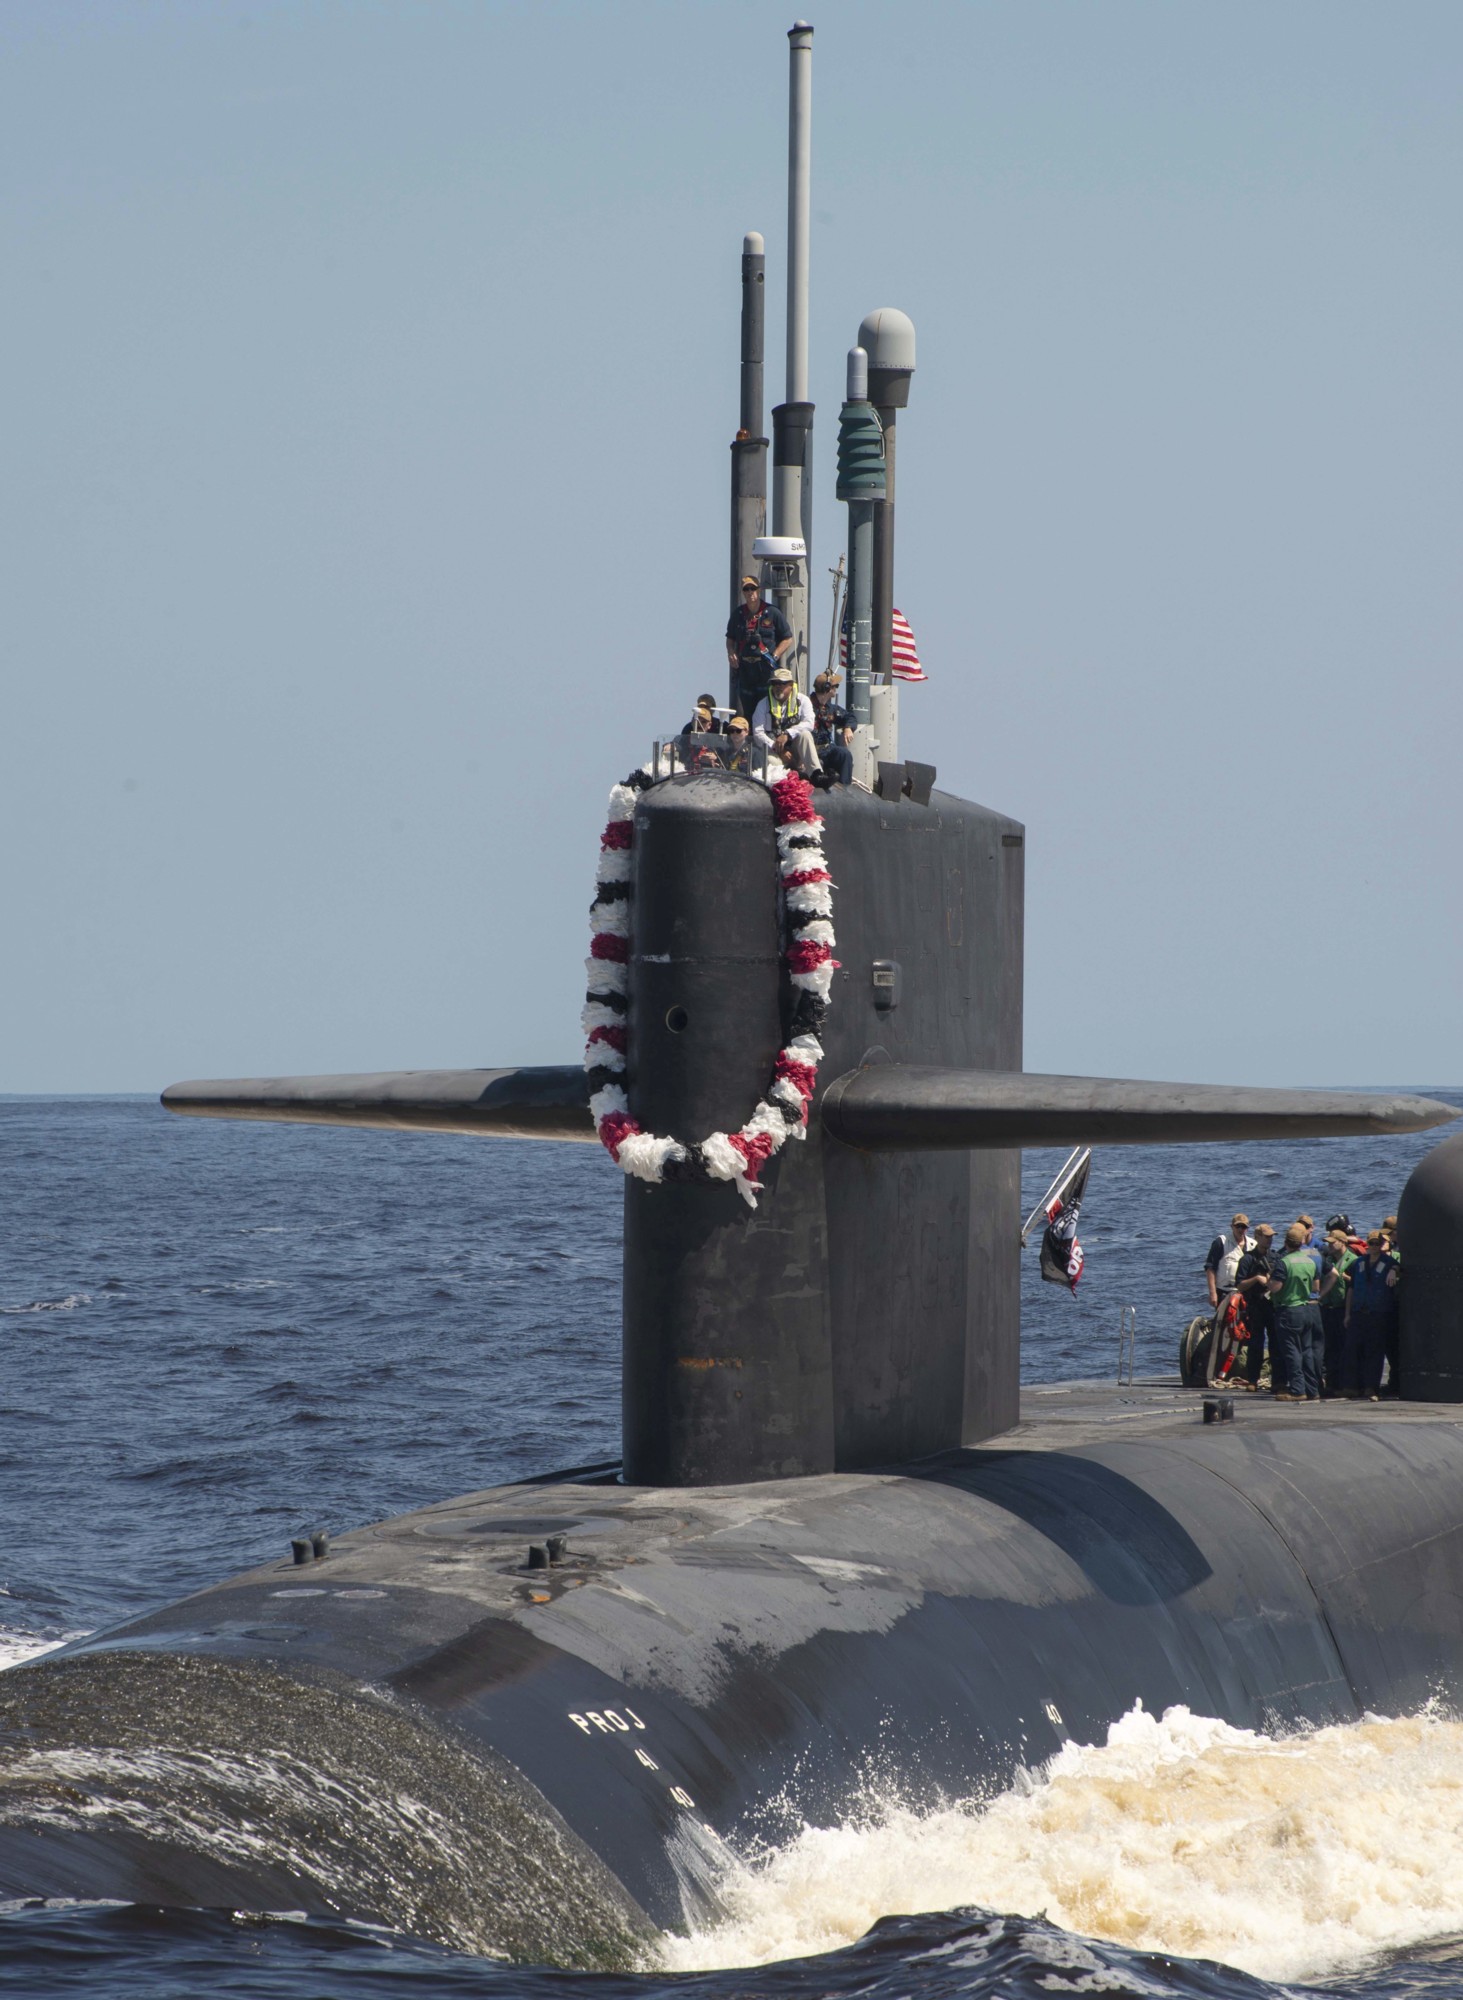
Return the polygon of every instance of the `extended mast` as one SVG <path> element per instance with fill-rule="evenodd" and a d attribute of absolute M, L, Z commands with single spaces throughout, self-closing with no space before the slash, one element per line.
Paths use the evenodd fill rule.
<path fill-rule="evenodd" d="M 789 660 L 805 690 L 809 682 L 808 611 L 808 563 L 811 551 L 812 485 L 812 433 L 814 406 L 808 398 L 809 286 L 809 240 L 811 168 L 811 90 L 812 26 L 799 20 L 789 32 L 790 57 L 786 351 L 786 400 L 773 409 L 773 537 L 783 545 L 768 581 L 793 630 L 794 644 Z M 802 545 L 797 555 L 787 546 L 794 541 Z"/>

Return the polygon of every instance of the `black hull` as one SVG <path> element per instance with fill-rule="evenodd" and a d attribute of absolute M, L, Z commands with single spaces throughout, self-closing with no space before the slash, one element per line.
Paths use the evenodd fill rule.
<path fill-rule="evenodd" d="M 825 1824 L 844 1816 L 871 1784 L 913 1803 L 994 1790 L 1068 1739 L 1094 1741 L 1137 1700 L 1156 1713 L 1173 1704 L 1271 1732 L 1409 1710 L 1463 1693 L 1463 1431 L 1443 1407 L 1319 1405 L 1288 1411 L 1244 1398 L 1234 1425 L 1202 1426 L 1195 1398 L 1167 1388 L 1069 1385 L 1026 1392 L 1023 1427 L 998 1442 L 897 1471 L 680 1492 L 591 1484 L 518 1486 L 475 1495 L 343 1536 L 323 1563 L 269 1565 L 0 1679 L 0 1895 L 107 1895 L 154 1902 L 344 1911 L 477 1949 L 584 1964 L 625 1963 L 652 1925 L 678 1929 L 714 1911 L 721 1846 L 779 1830 L 769 1803 Z M 566 1560 L 548 1571 L 525 1567 L 529 1543 L 567 1534 Z M 231 1838 L 231 1817 L 268 1837 Z"/>

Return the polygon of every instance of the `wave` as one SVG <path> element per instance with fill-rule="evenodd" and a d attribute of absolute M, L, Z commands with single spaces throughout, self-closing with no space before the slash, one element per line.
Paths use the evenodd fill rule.
<path fill-rule="evenodd" d="M 21 1305 L 10 1305 L 0 1306 L 0 1316 L 16 1316 L 57 1311 L 66 1311 L 92 1303 L 92 1295 L 83 1292 L 70 1294 L 61 1299 L 37 1300 Z"/>
<path fill-rule="evenodd" d="M 42 1638 L 33 1633 L 0 1627 L 0 1672 L 55 1651 L 77 1639 L 87 1636 L 83 1631 L 70 1632 L 57 1636 Z"/>
<path fill-rule="evenodd" d="M 373 1924 L 294 1912 L 247 1916 L 236 1911 L 52 1899 L 0 1904 L 0 1964 L 16 1991 L 71 2000 L 85 1987 L 115 2000 L 193 2000 L 204 1990 L 330 2000 L 605 2000 L 1049 2000 L 1094 1995 L 1116 2000 L 1298 2000 L 1223 1968 L 1134 1957 L 1115 1948 L 1087 1946 L 1041 1923 L 962 1912 L 949 1917 L 890 1919 L 848 1952 L 779 1967 L 750 1987 L 742 1973 L 608 1978 L 464 1955 Z M 1418 1981 L 1427 1968 L 1409 1967 L 1405 1987 L 1372 1989 L 1354 2000 L 1456 2000 L 1457 1985 Z"/>
<path fill-rule="evenodd" d="M 1138 1705 L 1111 1728 L 1103 1746 L 1069 1744 L 990 1803 L 963 1802 L 924 1812 L 871 1796 L 851 1822 L 834 1828 L 803 1827 L 788 1843 L 735 1866 L 719 1889 L 728 1919 L 658 1947 L 657 1970 L 679 1972 L 762 1964 L 845 1948 L 884 1917 L 973 1905 L 1032 1918 L 1136 1952 L 1216 1960 L 1271 1982 L 1311 1981 L 1357 1973 L 1388 1955 L 1463 1933 L 1463 1724 L 1431 1709 L 1405 1720 L 1377 1717 L 1274 1739 L 1175 1707 L 1157 1719 Z"/>

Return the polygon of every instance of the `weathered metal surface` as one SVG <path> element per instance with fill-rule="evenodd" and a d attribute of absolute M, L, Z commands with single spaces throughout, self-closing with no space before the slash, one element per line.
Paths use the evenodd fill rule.
<path fill-rule="evenodd" d="M 765 307 L 765 253 L 762 235 L 751 231 L 744 239 L 741 267 L 742 288 L 739 431 L 732 443 L 729 608 L 734 614 L 741 603 L 741 578 L 761 574 L 752 544 L 766 533 L 767 456 L 768 440 L 763 434 L 763 379 Z M 734 666 L 730 674 L 730 702 L 738 704 L 737 672 Z"/>
<path fill-rule="evenodd" d="M 527 1811 L 525 1880 L 558 1845 L 564 1871 L 563 1910 L 585 1952 L 599 1929 L 649 1919 L 673 1928 L 715 1908 L 722 1845 L 750 1837 L 769 1798 L 821 1825 L 854 1811 L 892 1743 L 904 1802 L 976 1795 L 1072 1740 L 1094 1741 L 1138 1699 L 1155 1713 L 1176 1702 L 1249 1728 L 1321 1724 L 1463 1697 L 1463 1429 L 1439 1408 L 1330 1405 L 1302 1413 L 1246 1402 L 1232 1425 L 1203 1427 L 1196 1397 L 1147 1385 L 1123 1392 L 1077 1383 L 1025 1393 L 1021 1428 L 994 1444 L 894 1471 L 671 1493 L 601 1484 L 500 1488 L 337 1537 L 327 1559 L 301 1570 L 283 1559 L 0 1680 L 0 1712 L 27 1759 L 63 1752 L 74 1775 L 112 1735 L 86 1690 L 120 1671 L 145 1710 L 154 1681 L 186 1697 L 155 1718 L 162 1743 L 208 1752 L 223 1724 L 204 1667 L 225 1669 L 317 1735 L 332 1782 L 367 1798 L 378 1780 L 376 1736 L 390 1722 L 444 1748 L 423 1762 L 412 1791 L 425 1816 L 460 1817 L 475 1790 L 447 1756 L 481 1756 L 493 1830 Z M 25 1786 L 0 1788 L 0 1894 L 132 1894 L 138 1879 L 137 1825 L 97 1807 L 104 1779 L 73 1777 L 38 1801 Z M 333 1907 L 300 1854 L 235 1851 L 227 1886 L 232 1907 Z M 179 1837 L 146 1853 L 149 1899 L 188 1902 L 208 1865 Z M 564 1534 L 565 1560 L 548 1571 L 527 1569 L 527 1546 Z M 368 1914 L 370 1868 L 357 1862 L 354 1914 Z M 380 1725 L 362 1726 L 361 1704 L 386 1704 Z M 584 1925 L 581 1878 L 598 1916 Z"/>
<path fill-rule="evenodd" d="M 1014 1422 L 1019 1336 L 1017 1160 L 1009 1155 L 871 1157 L 830 1142 L 816 1120 L 765 1169 L 766 1194 L 752 1212 L 729 1185 L 627 1185 L 624 1324 L 626 1465 L 632 1480 L 691 1486 L 885 1464 L 978 1440 Z M 1007 1067 L 1020 1059 L 1021 833 L 1001 816 L 937 793 L 928 808 L 839 789 L 824 796 L 825 848 L 835 882 L 836 974 L 823 1039 L 826 1075 L 864 1060 L 935 1051 L 953 1063 Z M 782 1031 L 771 805 L 755 786 L 711 773 L 658 786 L 637 807 L 630 1104 L 643 1128 L 690 1141 L 740 1127 L 766 1088 Z M 882 1008 L 873 967 L 892 958 L 903 967 L 897 1007 Z"/>
<path fill-rule="evenodd" d="M 1140 1144 L 1352 1136 L 1426 1130 L 1457 1118 L 1455 1107 L 1419 1096 L 1217 1086 L 982 1071 L 917 1064 L 863 1068 L 836 1078 L 822 1096 L 824 1129 L 847 1145 L 869 1151 L 1090 1144 Z"/>
<path fill-rule="evenodd" d="M 634 1482 L 681 1485 L 832 1470 L 832 1436 L 825 1304 L 817 1292 L 824 1254 L 821 1201 L 767 1201 L 754 1216 L 729 1185 L 649 1185 L 629 1179 L 624 1197 L 623 1392 L 625 1461 Z M 644 1130 L 693 1143 L 741 1127 L 768 1086 L 783 1033 L 776 852 L 771 801 L 763 787 L 723 773 L 675 778 L 642 797 L 635 814 L 634 931 L 630 978 L 629 1108 Z"/>
<path fill-rule="evenodd" d="M 188 1081 L 171 1086 L 161 1095 L 164 1108 L 183 1115 L 464 1133 L 488 1136 L 590 1141 L 596 1137 L 588 1109 L 588 1088 L 582 1064 L 556 1066 Z"/>
<path fill-rule="evenodd" d="M 1447 1139 L 1421 1160 L 1404 1187 L 1397 1212 L 1403 1271 L 1400 1292 L 1399 1360 L 1403 1391 L 1409 1398 L 1452 1403 L 1463 1402 L 1463 1135 Z"/>

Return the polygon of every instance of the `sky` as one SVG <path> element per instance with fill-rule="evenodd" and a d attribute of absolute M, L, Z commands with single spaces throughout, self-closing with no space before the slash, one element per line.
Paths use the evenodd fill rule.
<path fill-rule="evenodd" d="M 768 403 L 781 400 L 788 6 L 674 3 L 9 0 L 0 9 L 0 396 L 3 400 L 0 1091 L 152 1091 L 177 1078 L 575 1061 L 590 888 L 607 788 L 724 673 L 726 515 L 743 231 L 768 239 Z M 830 1 L 815 11 L 812 349 L 815 641 L 845 529 L 831 474 L 845 353 L 866 310 L 893 304 L 916 321 L 919 364 L 900 428 L 897 588 L 931 678 L 903 698 L 902 750 L 1027 827 L 1026 1067 L 1036 1070 L 1250 1083 L 1459 1082 L 1463 564 L 1463 8 L 1324 0 Z"/>

